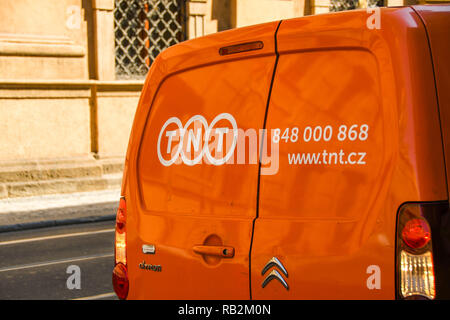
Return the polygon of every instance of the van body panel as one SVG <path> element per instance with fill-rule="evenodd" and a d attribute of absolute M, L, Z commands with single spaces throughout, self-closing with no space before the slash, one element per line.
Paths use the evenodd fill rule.
<path fill-rule="evenodd" d="M 312 16 L 232 30 L 180 43 L 162 52 L 152 65 L 146 79 L 134 120 L 125 165 L 122 193 L 127 203 L 126 238 L 130 299 L 395 299 L 395 255 L 397 210 L 403 203 L 449 200 L 442 137 L 448 163 L 449 142 L 448 43 L 441 29 L 449 27 L 444 18 L 435 19 L 434 10 L 419 7 L 381 8 L 381 28 L 369 28 L 370 13 L 362 10 Z M 218 115 L 231 115 L 239 129 L 259 131 L 267 128 L 268 141 L 257 139 L 257 146 L 263 146 L 261 165 L 249 159 L 256 153 L 243 143 L 248 162 L 242 164 L 234 163 L 236 153 L 226 165 L 215 165 L 205 160 L 197 164 L 188 164 L 198 153 L 195 134 L 199 128 L 202 136 Z M 264 46 L 256 50 L 226 55 L 219 54 L 219 48 L 262 40 Z M 192 144 L 185 159 L 176 156 L 182 131 Z M 280 154 L 269 159 L 277 162 L 276 172 L 266 170 L 265 151 Z M 214 127 L 233 127 L 228 116 L 216 122 Z M 223 143 L 225 154 L 231 140 L 227 131 Z M 154 246 L 155 253 L 143 253 L 143 245 Z"/>
<path fill-rule="evenodd" d="M 433 71 L 424 27 L 416 13 L 410 8 L 381 8 L 381 29 L 368 29 L 366 23 L 369 16 L 365 10 L 288 20 L 281 23 L 277 36 L 279 58 L 267 116 L 267 130 L 273 134 L 279 128 L 279 172 L 275 175 L 262 175 L 260 185 L 259 215 L 256 220 L 251 254 L 252 296 L 256 299 L 395 299 L 395 235 L 397 210 L 402 203 L 409 201 L 433 201 L 447 199 L 447 195 L 442 146 L 429 141 L 440 141 L 440 134 L 437 102 L 434 93 Z M 288 289 L 279 281 L 264 282 L 268 274 L 263 272 L 265 264 L 275 256 L 287 270 L 289 276 L 282 276 L 288 285 Z M 298 137 L 293 138 L 293 128 L 298 128 Z"/>
<path fill-rule="evenodd" d="M 450 183 L 450 94 L 450 17 L 450 6 L 440 5 L 430 5 L 426 6 L 413 6 L 422 19 L 426 27 L 433 61 L 437 95 L 438 97 L 442 134 L 446 161 L 447 187 Z"/>
<path fill-rule="evenodd" d="M 142 139 L 130 142 L 139 144 L 139 148 L 129 150 L 129 183 L 134 186 L 130 193 L 131 206 L 127 222 L 127 260 L 130 283 L 128 299 L 250 299 L 249 254 L 253 222 L 256 215 L 256 201 L 258 174 L 258 163 L 216 166 L 202 159 L 200 163 L 193 165 L 188 164 L 188 160 L 196 159 L 198 154 L 194 144 L 200 138 L 199 150 L 203 150 L 207 125 L 211 125 L 219 115 L 230 114 L 240 129 L 262 129 L 268 96 L 275 62 L 274 37 L 278 22 L 244 29 L 243 33 L 232 31 L 182 43 L 163 52 L 153 65 L 147 80 L 151 89 L 143 93 L 137 117 L 146 118 L 146 124 L 139 123 Z M 220 47 L 261 40 L 264 44 L 263 49 L 224 56 L 219 55 Z M 180 146 L 180 129 L 183 125 L 185 131 L 183 148 L 187 160 L 170 163 L 174 153 Z M 198 252 L 206 247 L 213 250 L 223 247 L 234 252 L 227 257 Z M 222 127 L 231 129 L 231 121 L 224 118 L 215 123 L 214 128 Z M 145 254 L 142 250 L 143 245 L 154 245 L 155 254 Z M 225 134 L 222 146 L 225 154 L 231 140 Z M 171 136 L 174 131 L 177 136 Z"/>

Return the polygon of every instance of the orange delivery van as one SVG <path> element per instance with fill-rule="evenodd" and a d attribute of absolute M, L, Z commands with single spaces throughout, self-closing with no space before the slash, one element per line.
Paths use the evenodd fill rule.
<path fill-rule="evenodd" d="M 450 223 L 449 200 L 450 152 L 450 5 L 419 6 L 379 8 L 311 16 L 262 24 L 223 32 L 180 43 L 162 52 L 151 67 L 146 79 L 134 120 L 125 162 L 121 197 L 116 219 L 114 289 L 120 299 L 450 299 Z"/>

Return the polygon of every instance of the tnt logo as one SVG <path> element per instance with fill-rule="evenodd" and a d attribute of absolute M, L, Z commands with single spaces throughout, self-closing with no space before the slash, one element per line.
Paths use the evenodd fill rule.
<path fill-rule="evenodd" d="M 176 117 L 169 118 L 162 127 L 159 133 L 157 144 L 157 155 L 162 165 L 168 167 L 174 164 L 183 164 L 191 166 L 204 163 L 219 166 L 226 164 L 233 165 L 258 164 L 258 160 L 261 165 L 261 175 L 272 175 L 278 173 L 279 163 L 279 154 L 278 143 L 274 143 L 272 138 L 268 139 L 268 135 L 265 129 L 256 130 L 252 128 L 245 130 L 238 128 L 235 118 L 230 113 L 221 113 L 214 118 L 209 125 L 204 116 L 196 115 L 192 117 L 183 125 L 180 119 Z"/>
<path fill-rule="evenodd" d="M 165 122 L 159 134 L 157 145 L 157 152 L 159 160 L 165 166 L 170 166 L 175 163 L 183 163 L 189 166 L 193 166 L 200 163 L 204 160 L 208 163 L 218 166 L 226 163 L 233 155 L 237 144 L 238 130 L 236 121 L 232 115 L 228 113 L 221 113 L 213 119 L 209 126 L 206 119 L 200 115 L 196 115 L 190 118 L 183 127 L 180 119 L 176 117 L 172 117 Z M 166 148 L 162 148 L 162 142 L 165 138 Z"/>

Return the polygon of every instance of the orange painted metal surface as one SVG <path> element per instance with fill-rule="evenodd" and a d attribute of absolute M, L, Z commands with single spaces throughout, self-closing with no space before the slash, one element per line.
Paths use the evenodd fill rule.
<path fill-rule="evenodd" d="M 280 141 L 280 167 L 277 175 L 261 176 L 259 217 L 256 221 L 252 254 L 252 297 L 258 299 L 390 299 L 395 297 L 395 220 L 397 209 L 405 201 L 429 201 L 447 199 L 442 148 L 440 142 L 440 135 L 431 62 L 424 29 L 417 15 L 410 8 L 398 9 L 381 10 L 381 30 L 365 28 L 368 14 L 364 11 L 284 21 L 278 33 L 278 45 L 280 56 L 268 114 L 267 129 L 299 128 L 299 138 L 296 143 Z M 290 287 L 289 292 L 276 280 L 262 288 L 263 277 L 260 272 L 267 261 L 275 255 L 290 273 L 286 280 Z M 366 284 L 369 266 L 378 266 L 381 271 L 381 289 L 371 291 Z M 289 154 L 321 154 L 318 164 L 289 164 Z M 321 139 L 304 141 L 305 128 L 327 127 L 334 132 L 330 139 L 323 133 Z"/>
<path fill-rule="evenodd" d="M 388 8 L 381 10 L 381 29 L 370 29 L 366 26 L 369 15 L 365 10 L 300 18 L 224 32 L 175 45 L 158 56 L 147 77 L 136 114 L 127 154 L 122 192 L 127 201 L 127 261 L 130 299 L 395 299 L 395 240 L 397 208 L 406 201 L 448 200 L 447 185 L 432 61 L 425 26 L 413 8 Z M 255 130 L 257 146 L 263 143 L 269 153 L 279 151 L 279 157 L 268 158 L 276 162 L 275 171 L 265 171 L 268 166 L 264 157 L 260 176 L 258 163 L 252 160 L 261 150 L 250 150 L 250 142 L 244 145 L 245 163 L 209 163 L 203 154 L 208 126 L 224 129 L 213 140 L 217 148 L 212 157 L 217 158 L 220 142 L 226 153 L 233 138 L 233 119 L 240 130 Z M 261 49 L 227 55 L 219 55 L 220 48 L 258 41 L 264 42 Z M 377 266 L 380 270 L 382 287 L 373 289 L 368 284 L 370 274 Z M 155 254 L 143 254 L 142 245 L 155 245 Z M 235 150 L 252 137 L 239 134 Z M 150 264 L 161 267 L 143 269 L 138 266 Z M 266 135 L 259 134 L 265 125 L 268 130 Z M 272 281 L 262 283 L 269 276 L 268 265 Z M 305 164 L 307 154 L 312 162 Z M 239 155 L 230 157 L 236 161 Z"/>
<path fill-rule="evenodd" d="M 141 143 L 140 150 L 131 150 L 128 167 L 131 205 L 129 209 L 128 230 L 135 230 L 128 233 L 128 264 L 130 280 L 130 299 L 140 298 L 163 299 L 217 299 L 249 299 L 249 254 L 253 220 L 256 214 L 256 204 L 258 164 L 217 166 L 205 164 L 192 166 L 176 163 L 164 167 L 158 157 L 157 150 L 159 137 L 162 158 L 169 162 L 172 153 L 166 151 L 178 148 L 174 143 L 169 146 L 167 136 L 159 136 L 161 129 L 165 132 L 178 129 L 174 122 L 162 129 L 169 119 L 176 117 L 184 127 L 195 115 L 202 115 L 209 126 L 219 114 L 231 113 L 241 128 L 262 128 L 263 124 L 267 98 L 275 60 L 274 35 L 278 22 L 264 25 L 245 29 L 241 32 L 225 32 L 220 35 L 182 43 L 161 54 L 149 77 L 148 92 L 144 92 L 136 118 L 136 127 L 143 126 L 150 108 L 150 113 L 142 137 L 142 143 L 139 135 L 132 136 L 130 145 Z M 225 56 L 219 56 L 220 47 L 251 41 L 264 41 L 264 47 L 259 50 Z M 192 249 L 197 246 L 222 246 L 234 248 L 233 258 L 198 254 Z M 161 265 L 162 271 L 157 273 L 143 272 L 137 267 L 144 259 L 146 263 Z M 144 244 L 155 244 L 156 255 L 144 255 L 139 248 Z M 215 125 L 227 127 L 231 124 L 222 119 Z M 197 130 L 194 122 L 185 129 Z M 202 136 L 206 127 L 201 127 Z"/>

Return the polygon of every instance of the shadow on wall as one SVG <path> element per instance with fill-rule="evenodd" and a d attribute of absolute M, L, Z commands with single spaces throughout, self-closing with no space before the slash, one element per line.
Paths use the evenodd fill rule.
<path fill-rule="evenodd" d="M 216 31 L 222 31 L 227 30 L 232 28 L 231 23 L 231 2 L 233 1 L 227 0 L 212 0 L 212 8 L 211 19 L 213 20 L 217 20 L 218 24 L 218 30 Z"/>

